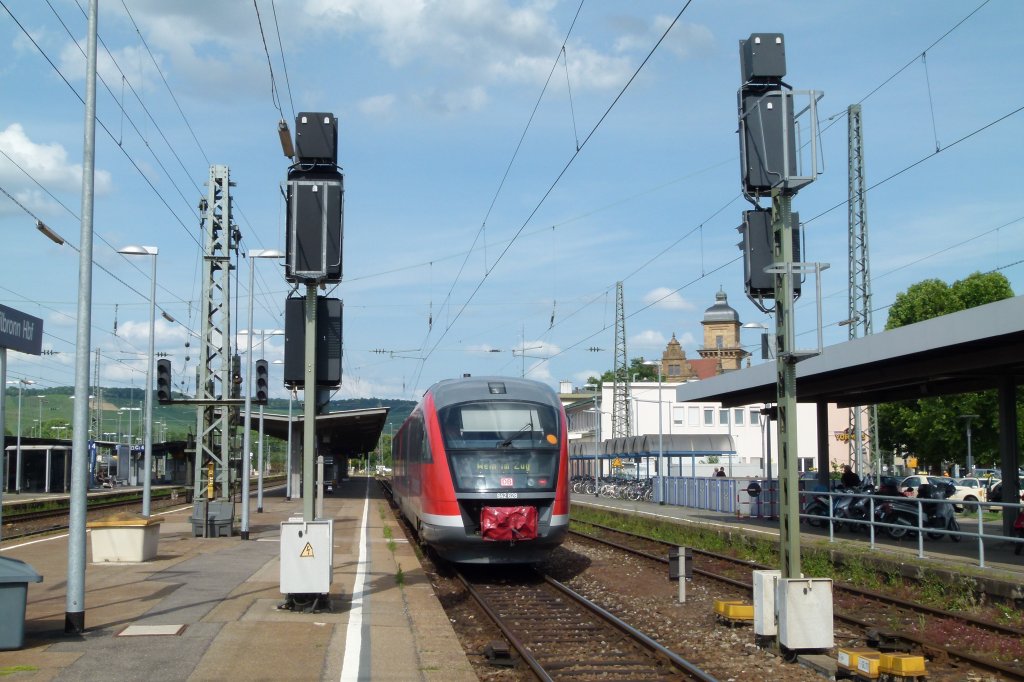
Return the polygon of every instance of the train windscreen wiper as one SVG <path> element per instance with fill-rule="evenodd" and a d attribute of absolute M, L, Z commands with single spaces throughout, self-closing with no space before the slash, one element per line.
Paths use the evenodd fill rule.
<path fill-rule="evenodd" d="M 524 433 L 533 431 L 533 425 L 532 420 L 528 422 L 514 434 L 503 441 L 497 446 L 501 448 L 511 447 L 513 441 Z"/>

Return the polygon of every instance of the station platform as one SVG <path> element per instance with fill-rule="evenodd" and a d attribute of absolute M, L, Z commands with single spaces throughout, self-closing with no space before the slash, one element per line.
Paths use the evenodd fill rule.
<path fill-rule="evenodd" d="M 958 543 L 945 538 L 939 540 L 925 539 L 923 544 L 925 555 L 923 559 L 918 557 L 919 547 L 916 535 L 894 540 L 879 530 L 872 552 L 898 563 L 918 561 L 918 565 L 956 573 L 967 573 L 983 581 L 991 581 L 992 590 L 1016 599 L 1024 599 L 1024 555 L 1015 555 L 1012 543 L 999 540 L 987 540 L 984 544 L 984 567 L 979 562 L 980 547 L 976 538 L 965 537 Z M 755 536 L 779 539 L 779 519 L 759 518 L 718 511 L 660 504 L 652 502 L 621 500 L 574 493 L 570 499 L 574 508 L 582 507 L 641 516 L 648 519 L 683 524 L 696 524 L 726 532 L 740 531 Z M 857 553 L 870 546 L 867 534 L 848 530 L 833 533 L 834 542 L 829 542 L 829 528 L 813 528 L 802 522 L 800 526 L 801 547 L 825 543 L 831 548 L 841 549 L 846 545 L 852 546 Z M 959 519 L 963 532 L 977 532 L 977 523 L 968 517 Z M 986 533 L 998 532 L 987 526 Z"/>
<path fill-rule="evenodd" d="M 15 680 L 370 680 L 470 681 L 478 680 L 409 543 L 396 525 L 379 486 L 372 479 L 356 478 L 345 482 L 325 498 L 324 516 L 334 520 L 333 578 L 330 611 L 306 613 L 277 609 L 285 600 L 279 589 L 280 523 L 302 513 L 302 499 L 285 500 L 282 490 L 266 491 L 262 514 L 252 500 L 249 539 L 192 537 L 191 504 L 162 512 L 157 557 L 141 563 L 92 563 L 91 541 L 87 536 L 84 635 L 65 635 L 67 534 L 24 541 L 3 542 L 2 555 L 28 562 L 45 580 L 28 585 L 24 646 L 20 650 L 0 651 L 0 674 Z"/>

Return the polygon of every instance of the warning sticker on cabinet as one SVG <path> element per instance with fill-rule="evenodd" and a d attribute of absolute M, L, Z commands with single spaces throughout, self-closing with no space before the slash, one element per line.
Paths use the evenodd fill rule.
<path fill-rule="evenodd" d="M 311 543 L 307 542 L 301 552 L 299 556 L 301 558 L 314 558 L 314 552 Z"/>

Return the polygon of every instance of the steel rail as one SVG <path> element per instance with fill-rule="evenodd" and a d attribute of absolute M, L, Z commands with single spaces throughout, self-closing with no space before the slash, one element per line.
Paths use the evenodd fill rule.
<path fill-rule="evenodd" d="M 887 603 L 918 613 L 957 620 L 1007 636 L 1024 636 L 1024 630 L 986 621 L 964 614 L 959 614 L 914 603 L 898 598 L 863 589 L 840 585 L 834 587 L 849 594 Z M 1020 669 L 1007 667 L 998 662 L 981 658 L 969 652 L 953 647 L 948 644 L 938 645 L 911 633 L 900 632 L 898 636 L 919 646 L 924 650 L 943 653 L 968 662 L 974 665 L 1006 675 L 1012 679 L 1024 679 Z M 578 531 L 569 531 L 574 535 L 658 562 L 668 564 L 668 559 Z M 702 569 L 695 568 L 693 572 L 752 592 L 753 585 Z M 693 548 L 694 553 L 739 564 L 755 569 L 769 568 L 759 564 Z M 661 540 L 631 533 L 599 524 L 587 523 L 587 525 L 670 547 L 675 546 Z M 878 625 L 836 612 L 833 618 L 867 630 L 876 629 Z"/>

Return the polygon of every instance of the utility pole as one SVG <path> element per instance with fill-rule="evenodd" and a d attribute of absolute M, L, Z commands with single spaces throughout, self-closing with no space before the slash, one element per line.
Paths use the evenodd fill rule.
<path fill-rule="evenodd" d="M 817 130 L 816 103 L 821 94 L 813 91 L 794 91 L 781 80 L 787 74 L 782 33 L 756 33 L 740 41 L 741 85 L 737 95 L 742 188 L 744 196 L 756 209 L 744 213 L 743 238 L 745 290 L 752 303 L 768 313 L 764 299 L 774 300 L 776 357 L 777 419 L 780 473 L 779 501 L 781 578 L 800 578 L 797 428 L 796 362 L 813 353 L 797 351 L 795 345 L 794 302 L 800 287 L 800 275 L 812 264 L 799 262 L 794 235 L 796 220 L 792 211 L 792 198 L 802 187 L 815 179 L 817 172 Z M 809 170 L 801 173 L 802 147 L 797 144 L 796 119 L 806 113 L 809 121 Z M 802 94 L 807 97 L 807 106 L 796 114 L 795 97 Z M 758 204 L 761 197 L 771 197 L 771 208 L 767 211 Z M 815 273 L 823 269 L 822 264 L 813 264 Z M 820 350 L 820 298 L 819 294 L 819 346 Z"/>
<path fill-rule="evenodd" d="M 612 418 L 612 437 L 628 437 L 632 435 L 631 430 L 628 389 L 629 376 L 627 372 L 629 368 L 626 345 L 623 282 L 619 281 L 616 285 L 616 308 L 615 331 L 614 372 Z"/>
<path fill-rule="evenodd" d="M 200 220 L 204 234 L 204 248 L 201 311 L 201 332 L 197 371 L 196 399 L 213 401 L 233 395 L 233 381 L 231 361 L 231 301 L 230 297 L 231 253 L 237 250 L 238 231 L 232 225 L 229 168 L 225 165 L 210 165 L 207 198 L 200 200 Z M 220 497 L 227 498 L 230 493 L 230 450 L 229 407 L 210 404 L 198 406 L 195 452 L 195 497 L 199 500 L 205 487 L 205 462 L 214 461 L 221 488 Z"/>
<path fill-rule="evenodd" d="M 848 107 L 848 278 L 848 338 L 851 340 L 872 334 L 872 304 L 868 241 L 867 196 L 867 183 L 865 173 L 861 105 L 855 104 Z M 850 415 L 851 451 L 855 471 L 859 474 L 865 470 L 863 452 L 864 435 L 861 421 L 863 410 L 862 406 L 851 407 Z M 870 405 L 868 412 L 868 428 L 872 450 L 872 458 L 876 476 L 881 476 L 881 465 L 877 443 L 877 410 L 875 405 Z"/>

